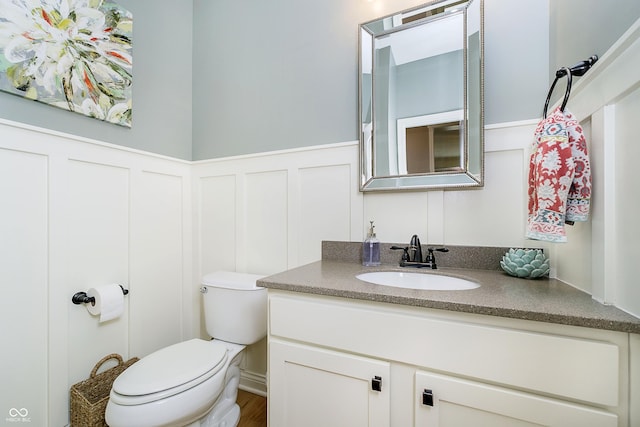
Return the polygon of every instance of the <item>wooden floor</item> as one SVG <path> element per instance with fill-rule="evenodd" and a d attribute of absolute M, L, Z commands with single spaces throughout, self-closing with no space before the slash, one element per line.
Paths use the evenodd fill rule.
<path fill-rule="evenodd" d="M 267 407 L 266 398 L 239 389 L 237 401 L 240 407 L 241 415 L 238 427 L 267 427 Z"/>

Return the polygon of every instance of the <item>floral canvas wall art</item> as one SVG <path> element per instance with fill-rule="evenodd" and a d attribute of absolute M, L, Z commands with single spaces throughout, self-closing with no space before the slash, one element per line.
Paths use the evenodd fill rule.
<path fill-rule="evenodd" d="M 123 126 L 131 127 L 132 115 L 132 14 L 112 1 L 96 0 L 0 0 L 0 90 L 18 95 Z"/>

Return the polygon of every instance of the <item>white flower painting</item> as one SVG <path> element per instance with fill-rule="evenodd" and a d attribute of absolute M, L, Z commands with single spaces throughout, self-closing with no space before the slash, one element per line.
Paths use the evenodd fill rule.
<path fill-rule="evenodd" d="M 0 90 L 76 112 L 101 120 L 131 128 L 132 114 L 132 14 L 112 1 L 94 0 L 0 0 Z"/>

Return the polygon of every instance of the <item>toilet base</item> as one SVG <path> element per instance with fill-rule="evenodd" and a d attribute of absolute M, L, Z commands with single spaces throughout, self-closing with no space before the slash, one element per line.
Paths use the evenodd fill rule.
<path fill-rule="evenodd" d="M 239 423 L 240 418 L 241 414 L 239 405 L 235 404 L 224 414 L 217 413 L 214 416 L 213 411 L 207 416 L 200 420 L 186 426 L 184 427 L 236 427 Z"/>
<path fill-rule="evenodd" d="M 240 377 L 240 371 L 239 366 L 243 353 L 240 353 L 240 357 L 234 358 L 227 370 L 225 381 L 225 388 L 215 403 L 212 409 L 200 422 L 200 427 L 237 427 L 240 417 L 240 410 L 239 406 L 236 402 Z"/>
<path fill-rule="evenodd" d="M 193 427 L 199 426 L 200 427 L 235 427 L 238 425 L 240 418 L 240 410 L 239 405 L 235 404 L 230 408 L 228 408 L 227 412 L 223 414 L 217 413 L 213 415 L 213 409 L 209 416 L 206 417 L 197 424 L 194 424 Z"/>

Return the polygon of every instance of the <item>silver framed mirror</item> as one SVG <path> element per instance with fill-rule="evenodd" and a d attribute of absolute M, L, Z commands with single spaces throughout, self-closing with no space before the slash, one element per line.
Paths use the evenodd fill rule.
<path fill-rule="evenodd" d="M 439 0 L 361 24 L 359 44 L 359 117 L 360 149 L 360 191 L 428 190 L 433 189 L 482 187 L 484 182 L 484 143 L 483 14 L 483 0 Z"/>

